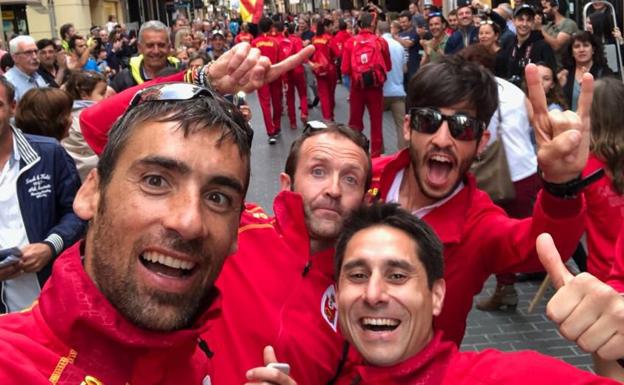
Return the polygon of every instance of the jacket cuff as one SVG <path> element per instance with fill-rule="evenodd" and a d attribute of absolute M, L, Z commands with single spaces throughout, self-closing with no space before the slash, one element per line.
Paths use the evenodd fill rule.
<path fill-rule="evenodd" d="M 569 199 L 558 198 L 542 188 L 540 195 L 542 210 L 548 216 L 555 219 L 572 217 L 578 215 L 583 210 L 583 194 L 578 194 L 577 198 Z"/>
<path fill-rule="evenodd" d="M 64 246 L 64 242 L 62 238 L 57 234 L 52 233 L 43 241 L 46 243 L 50 244 L 53 248 L 54 252 L 54 256 L 58 255 L 59 254 L 63 251 Z"/>

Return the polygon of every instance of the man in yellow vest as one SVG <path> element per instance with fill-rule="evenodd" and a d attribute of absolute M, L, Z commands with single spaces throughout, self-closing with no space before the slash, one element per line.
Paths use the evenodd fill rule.
<path fill-rule="evenodd" d="M 162 22 L 153 20 L 145 23 L 141 26 L 138 36 L 138 47 L 139 55 L 130 59 L 129 67 L 119 72 L 112 80 L 111 85 L 115 91 L 120 92 L 135 85 L 141 84 L 146 81 L 155 78 L 164 69 L 168 67 L 179 69 L 181 63 L 176 57 L 169 57 L 171 46 L 168 29 Z"/>

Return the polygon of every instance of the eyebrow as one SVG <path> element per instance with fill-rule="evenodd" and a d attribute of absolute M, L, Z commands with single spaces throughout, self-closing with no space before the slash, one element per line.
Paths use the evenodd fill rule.
<path fill-rule="evenodd" d="M 135 162 L 136 165 L 143 166 L 155 166 L 184 175 L 188 175 L 192 171 L 188 164 L 171 158 L 160 156 L 148 156 Z M 237 192 L 242 194 L 244 190 L 242 183 L 233 177 L 222 175 L 217 175 L 210 178 L 209 183 L 231 188 Z"/>
<path fill-rule="evenodd" d="M 385 262 L 386 267 L 397 268 L 405 270 L 410 272 L 415 270 L 413 265 L 406 261 L 396 259 L 392 259 Z M 360 258 L 346 263 L 343 265 L 342 270 L 350 270 L 356 268 L 364 267 L 367 265 L 364 259 Z"/>

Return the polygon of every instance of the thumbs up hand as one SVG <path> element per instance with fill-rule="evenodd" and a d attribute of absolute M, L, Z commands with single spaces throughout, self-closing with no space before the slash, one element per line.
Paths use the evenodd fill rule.
<path fill-rule="evenodd" d="M 569 272 L 563 263 L 550 234 L 541 234 L 537 239 L 536 245 L 540 261 L 551 278 L 557 291 L 547 305 L 546 313 L 549 318 L 558 325 L 560 333 L 566 338 L 577 343 L 584 351 L 594 353 L 600 358 L 610 361 L 624 358 L 624 298 L 609 286 L 590 274 L 584 273 L 574 276 Z"/>

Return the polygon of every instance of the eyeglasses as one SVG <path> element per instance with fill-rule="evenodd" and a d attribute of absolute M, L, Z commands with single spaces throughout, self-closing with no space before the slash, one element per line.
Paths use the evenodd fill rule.
<path fill-rule="evenodd" d="M 343 131 L 342 135 L 349 137 L 349 135 L 345 135 L 344 131 L 347 130 L 356 136 L 355 141 L 354 138 L 349 138 L 353 141 L 363 149 L 367 155 L 369 154 L 370 140 L 360 131 L 354 130 L 342 124 L 336 124 L 335 126 L 338 132 Z M 327 130 L 330 128 L 327 124 L 321 121 L 316 120 L 312 120 L 307 122 L 304 128 L 302 136 L 307 137 L 311 136 L 315 133 Z"/>
<path fill-rule="evenodd" d="M 430 134 L 434 134 L 440 127 L 444 121 L 448 121 L 448 126 L 452 137 L 459 140 L 466 141 L 476 140 L 480 138 L 486 128 L 486 124 L 478 119 L 469 117 L 464 114 L 445 115 L 433 108 L 416 108 L 409 109 L 411 129 L 421 133 Z"/>
<path fill-rule="evenodd" d="M 21 55 L 30 56 L 37 55 L 39 51 L 38 49 L 31 49 L 33 50 L 28 50 L 19 52 L 15 52 L 15 55 Z"/>
<path fill-rule="evenodd" d="M 233 108 L 237 108 L 233 104 L 222 97 L 212 92 L 210 89 L 187 83 L 163 83 L 145 88 L 135 94 L 131 100 L 125 114 L 126 114 L 134 108 L 142 104 L 150 102 L 164 102 L 183 101 L 207 97 L 228 104 Z M 246 135 L 249 146 L 250 148 L 254 133 L 247 123 L 240 124 Z"/>

